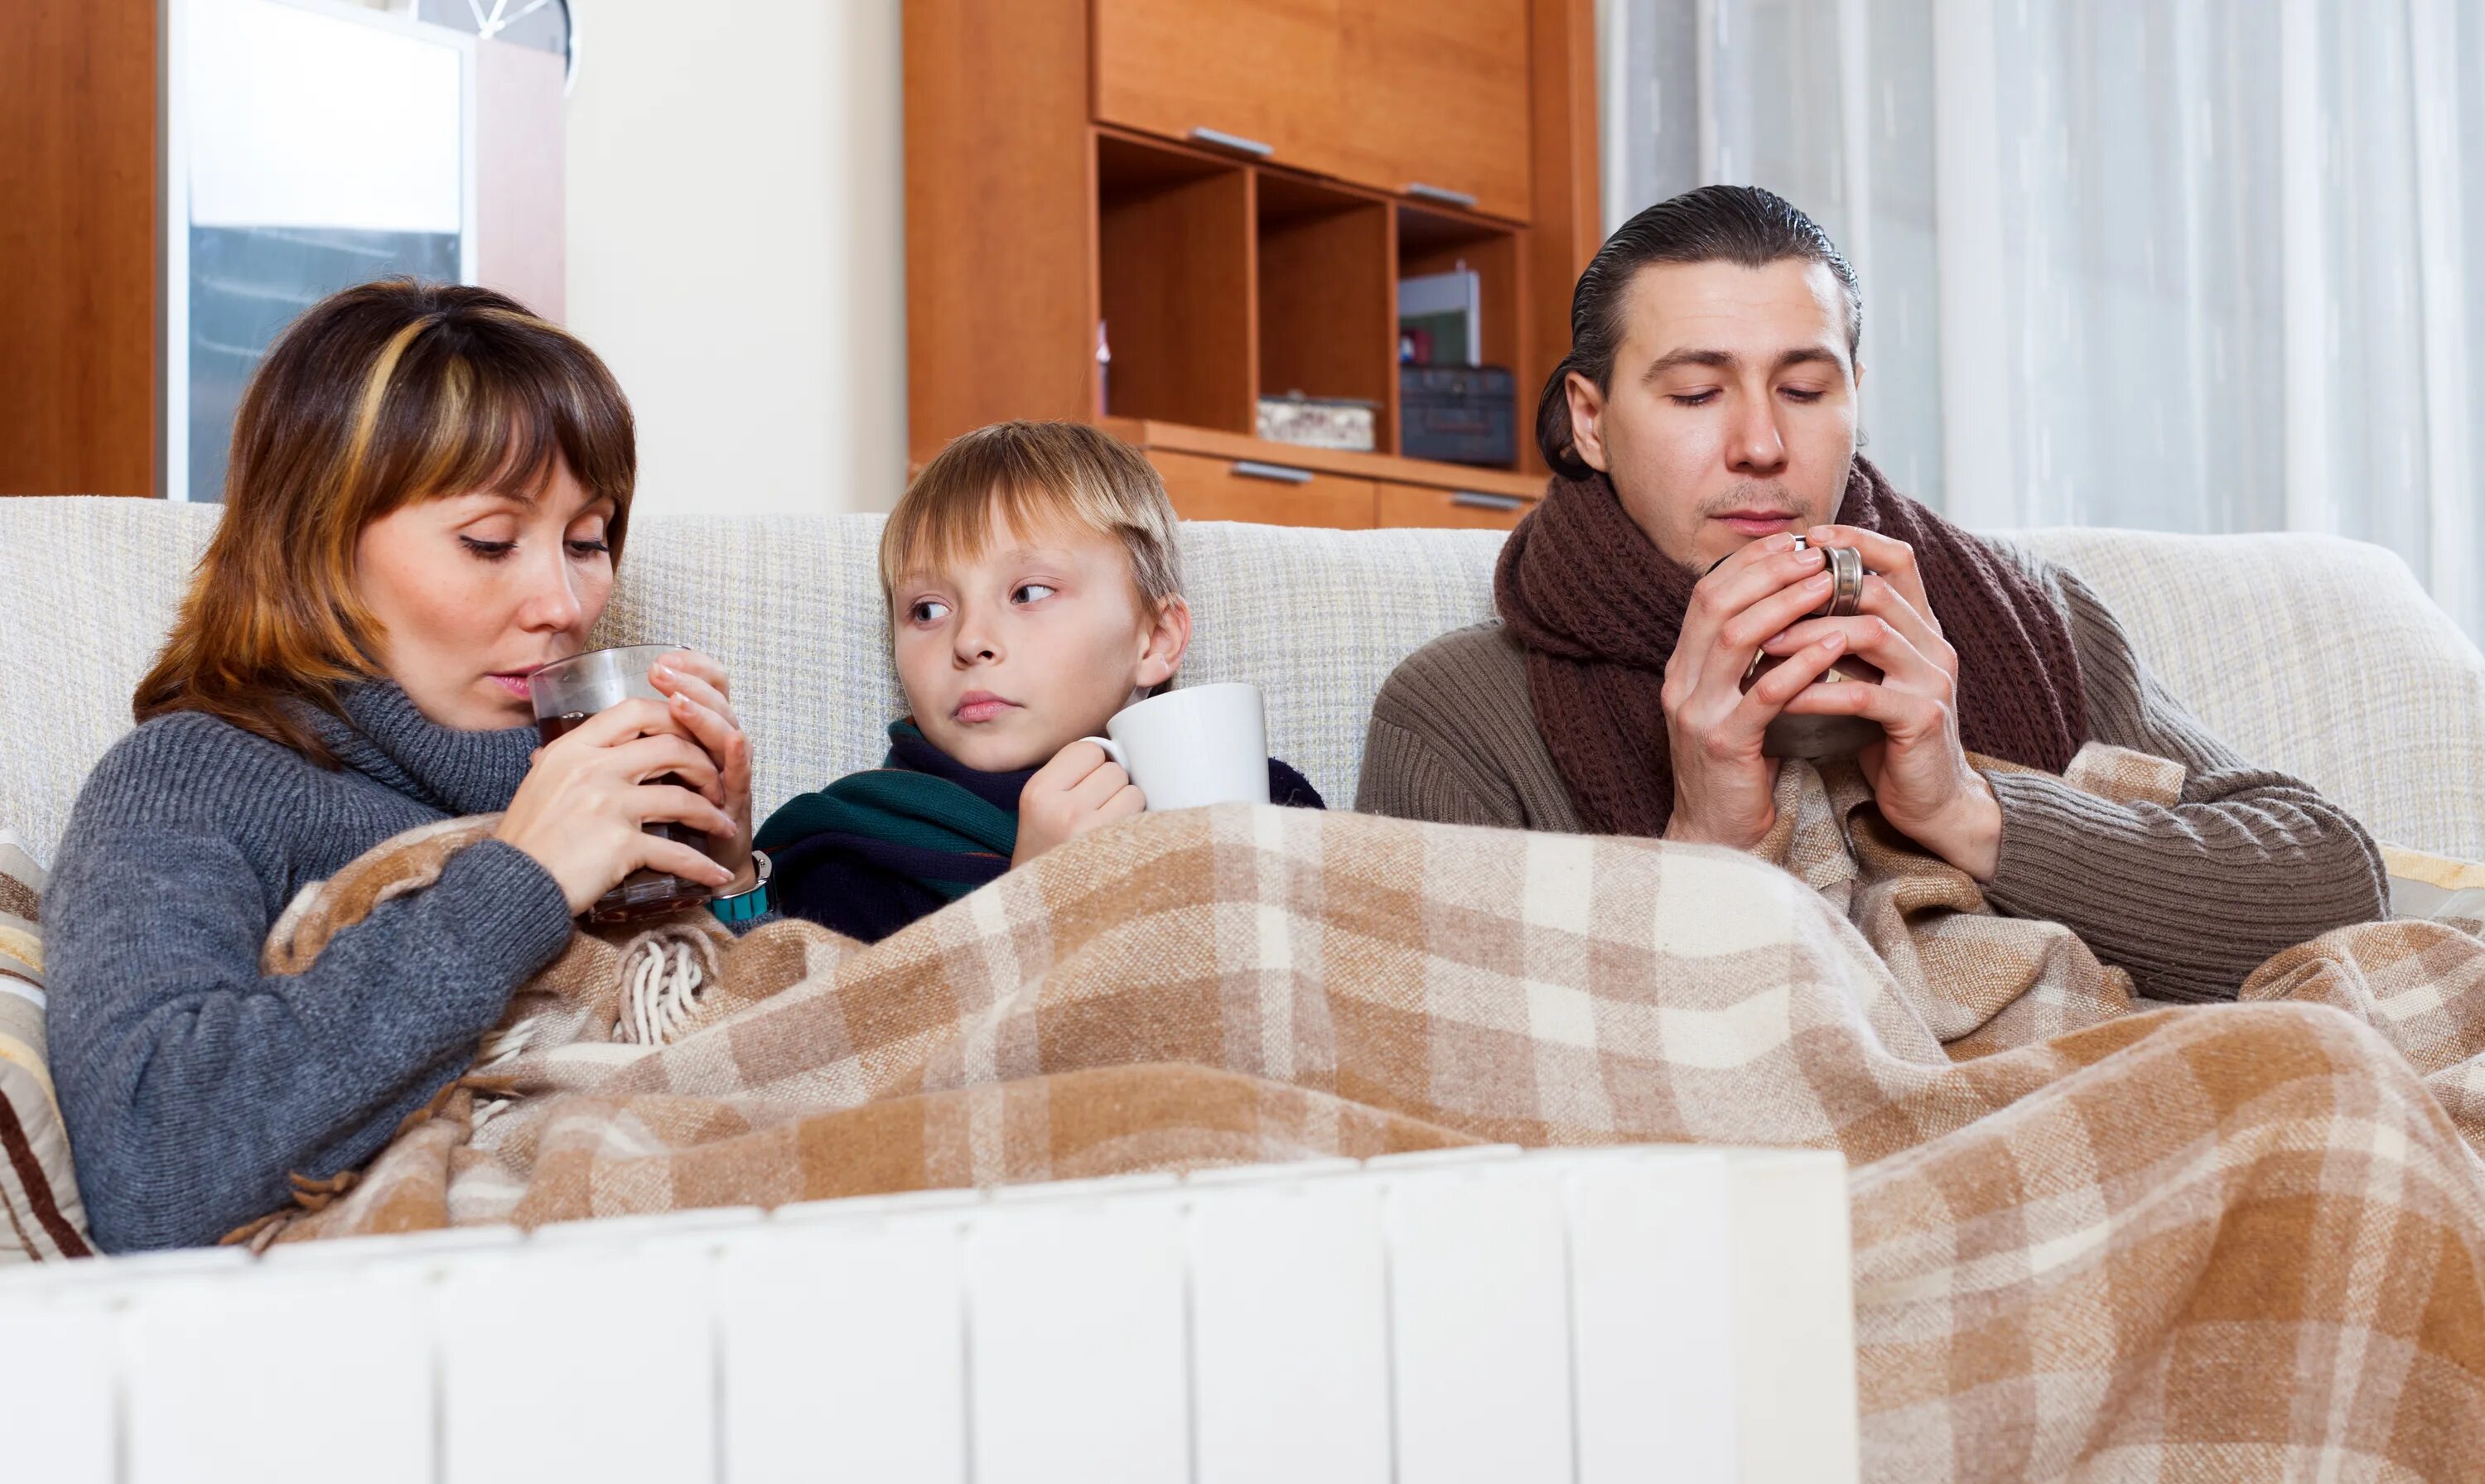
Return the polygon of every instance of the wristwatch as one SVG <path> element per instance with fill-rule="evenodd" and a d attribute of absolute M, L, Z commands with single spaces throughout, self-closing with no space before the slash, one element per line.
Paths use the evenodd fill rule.
<path fill-rule="evenodd" d="M 737 895 L 713 897 L 708 904 L 718 920 L 729 926 L 749 922 L 765 914 L 771 907 L 769 888 L 773 866 L 766 852 L 754 850 L 751 854 L 755 879 L 751 887 Z"/>

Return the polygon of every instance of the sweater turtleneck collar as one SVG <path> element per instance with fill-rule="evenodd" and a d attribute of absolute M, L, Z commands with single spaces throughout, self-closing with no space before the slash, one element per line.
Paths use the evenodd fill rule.
<path fill-rule="evenodd" d="M 312 722 L 342 767 L 363 774 L 395 791 L 455 816 L 505 810 L 528 771 L 539 738 L 532 726 L 468 732 L 440 725 L 423 715 L 401 688 L 392 682 L 376 681 L 346 686 L 338 692 L 344 718 L 320 712 Z"/>

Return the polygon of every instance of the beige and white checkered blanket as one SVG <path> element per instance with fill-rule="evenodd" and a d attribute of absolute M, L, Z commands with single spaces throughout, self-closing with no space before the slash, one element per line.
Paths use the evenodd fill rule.
<path fill-rule="evenodd" d="M 2272 960 L 2235 1005 L 2136 1012 L 2128 981 L 2058 926 L 1991 916 L 1970 878 L 1911 850 L 1880 821 L 1852 771 L 1789 769 L 1768 861 L 1722 850 L 1241 806 L 1152 817 L 1077 841 L 868 950 L 805 923 L 771 924 L 737 941 L 699 918 L 626 943 L 584 935 L 517 1000 L 478 1065 L 357 1178 L 315 1189 L 246 1235 L 260 1242 L 464 1224 L 576 1217 L 1502 1141 L 1538 1145 L 1681 1141 L 1839 1147 L 1851 1158 L 1859 1355 L 1869 1473 L 1886 1479 L 2467 1477 L 2485 1457 L 2485 1188 L 2471 1145 L 2485 1132 L 2485 943 L 2427 923 L 2346 929 Z M 455 822 L 385 845 L 294 905 L 267 945 L 271 970 L 309 962 L 333 931 L 424 880 L 489 822 Z M 2161 796 L 2180 783 L 2163 763 L 2092 749 L 2071 770 L 2075 783 L 2122 797 Z"/>

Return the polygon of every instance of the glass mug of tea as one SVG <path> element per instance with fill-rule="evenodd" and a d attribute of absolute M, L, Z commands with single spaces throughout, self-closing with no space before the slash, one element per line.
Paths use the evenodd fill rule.
<path fill-rule="evenodd" d="M 685 652 L 676 645 L 638 645 L 588 652 L 536 670 L 528 681 L 539 737 L 547 745 L 572 731 L 598 713 L 630 698 L 667 700 L 652 685 L 648 673 L 661 659 Z M 630 923 L 701 905 L 714 896 L 709 885 L 654 870 L 641 868 L 598 900 L 582 915 L 588 923 L 604 925 Z M 705 832 L 676 822 L 650 822 L 642 826 L 646 832 L 707 851 Z M 650 781 L 679 783 L 678 776 L 668 774 Z"/>

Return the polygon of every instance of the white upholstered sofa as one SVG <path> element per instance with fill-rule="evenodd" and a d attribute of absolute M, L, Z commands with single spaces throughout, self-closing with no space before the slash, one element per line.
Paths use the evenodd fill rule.
<path fill-rule="evenodd" d="M 2067 529 L 2025 533 L 2018 540 L 2087 577 L 2116 607 L 2160 677 L 2245 755 L 2303 776 L 2359 814 L 2385 842 L 2485 861 L 2485 661 L 2389 553 L 2338 539 L 2282 535 L 2205 537 Z M 635 521 L 603 639 L 696 644 L 727 662 L 756 745 L 758 808 L 877 761 L 899 705 L 872 562 L 880 520 L 870 516 L 715 519 L 647 514 Z M 1334 805 L 1352 801 L 1369 703 L 1393 664 L 1431 636 L 1488 616 L 1496 533 L 1415 530 L 1338 531 L 1210 524 L 1187 529 L 1184 559 L 1198 628 L 1187 680 L 1253 679 L 1269 692 L 1271 749 L 1304 769 Z M 217 515 L 213 508 L 114 499 L 17 499 L 0 507 L 0 821 L 48 862 L 85 771 L 126 725 L 130 690 L 170 622 L 189 570 Z"/>
<path fill-rule="evenodd" d="M 1646 1477 L 1830 1481 L 1859 1477 L 1843 1166 L 1834 1154 L 1657 1148 L 1595 1154 L 1470 1152 L 1457 1164 L 1241 1172 L 1311 1201 L 1149 1175 L 982 1201 L 940 1192 L 777 1212 L 720 1211 L 547 1229 L 521 1244 L 507 1228 L 366 1240 L 249 1264 L 237 1249 L 0 1270 L 0 1426 L 14 1460 L 46 1478 L 253 1477 L 298 1395 L 382 1400 L 351 1431 L 404 1477 L 478 1480 L 523 1473 L 700 1480 L 814 1467 L 829 1448 L 875 1478 L 963 1478 L 965 1449 L 1019 1477 L 1092 1477 L 1096 1439 L 1128 1476 L 1140 1443 L 1229 1476 L 1380 1476 L 1383 1457 L 1461 1460 L 1462 1477 Z M 2100 587 L 2167 682 L 2243 752 L 2313 780 L 2395 844 L 2485 860 L 2485 663 L 2388 553 L 2333 539 L 2047 531 L 2022 538 Z M 649 516 L 636 523 L 603 639 L 692 642 L 724 659 L 757 744 L 759 806 L 877 760 L 898 698 L 887 655 L 868 517 L 728 521 Z M 1352 800 L 1368 706 L 1392 665 L 1428 637 L 1488 615 L 1495 534 L 1415 530 L 1342 532 L 1208 524 L 1186 531 L 1186 568 L 1199 624 L 1188 677 L 1255 679 L 1270 694 L 1271 744 L 1339 804 Z M 88 769 L 128 723 L 128 693 L 165 630 L 215 511 L 130 500 L 0 499 L 0 822 L 48 859 Z M 560 1392 L 499 1387 L 497 1367 L 448 1364 L 461 1314 L 560 1342 Z M 621 1431 L 575 1424 L 662 1366 L 669 1399 Z M 1295 1260 L 1219 1266 L 1203 1253 L 1325 1255 L 1362 1285 L 1304 1282 Z M 1308 1376 L 1297 1337 L 1312 1329 L 1366 1341 L 1319 1346 L 1326 1369 L 1278 1402 L 1260 1382 Z M 862 1320 L 822 1295 L 822 1274 L 871 1272 Z M 36 1147 L 64 1203 L 75 1201 L 63 1141 Z M 1352 1214 L 1387 1208 L 1462 1213 L 1404 1228 Z M 1254 1329 L 1199 1320 L 1227 1312 L 1275 1316 Z M 823 1396 L 849 1403 L 835 1426 L 816 1426 Z M 360 1343 L 301 1345 L 312 1325 Z M 1602 1269 L 1577 1265 L 1598 1251 L 1631 1255 Z"/>

